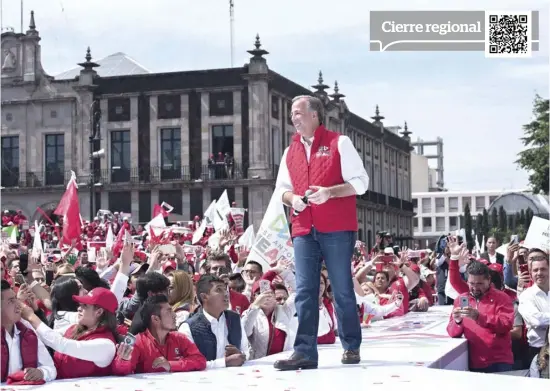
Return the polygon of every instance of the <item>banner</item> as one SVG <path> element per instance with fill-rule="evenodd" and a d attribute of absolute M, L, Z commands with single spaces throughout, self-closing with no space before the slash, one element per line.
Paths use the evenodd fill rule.
<path fill-rule="evenodd" d="M 247 261 L 256 261 L 261 265 L 265 271 L 274 266 L 280 260 L 288 260 L 294 263 L 294 255 L 289 228 L 284 209 L 278 193 L 274 193 L 271 199 L 257 234 L 255 242 L 250 251 Z"/>
<path fill-rule="evenodd" d="M 530 248 L 537 248 L 542 250 L 548 253 L 550 249 L 550 221 L 536 216 L 535 215 L 532 219 L 531 223 L 523 244 L 523 247 Z"/>

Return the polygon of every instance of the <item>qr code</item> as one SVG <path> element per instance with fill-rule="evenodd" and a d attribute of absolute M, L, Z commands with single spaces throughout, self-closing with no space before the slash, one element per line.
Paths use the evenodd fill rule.
<path fill-rule="evenodd" d="M 529 13 L 523 13 L 506 14 L 486 13 L 486 55 L 492 57 L 531 57 L 531 43 L 530 39 L 531 31 L 531 22 Z"/>

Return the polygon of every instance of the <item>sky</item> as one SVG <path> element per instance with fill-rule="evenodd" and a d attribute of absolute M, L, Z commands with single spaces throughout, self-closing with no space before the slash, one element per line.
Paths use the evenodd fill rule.
<path fill-rule="evenodd" d="M 364 0 L 344 0 L 337 3 L 331 0 L 270 1 L 235 0 L 235 67 L 247 63 L 256 33 L 260 34 L 263 47 L 271 53 L 267 57 L 269 68 L 306 87 L 315 84 L 319 70 L 323 72 L 325 82 L 332 86 L 336 79 L 348 105 L 354 113 L 369 119 L 378 103 L 386 126 L 401 125 L 407 121 L 413 139 L 433 140 L 440 136 L 444 142 L 445 187 L 451 190 L 498 190 L 527 188 L 529 176 L 514 163 L 523 146 L 519 139 L 523 134 L 522 125 L 531 121 L 533 100 L 536 93 L 547 98 L 549 88 L 548 23 L 549 7 L 547 1 L 459 0 L 386 0 L 380 6 Z M 160 0 L 145 2 L 125 0 L 96 0 L 92 2 L 71 0 L 24 0 L 24 30 L 28 25 L 30 10 L 34 10 L 36 24 L 42 38 L 42 66 L 51 76 L 72 68 L 83 59 L 89 45 L 96 60 L 117 52 L 125 53 L 153 72 L 162 72 L 231 67 L 230 46 L 229 0 Z M 529 59 L 486 59 L 483 52 L 369 52 L 369 11 L 374 10 L 540 10 L 540 50 Z M 3 0 L 2 24 L 20 30 L 20 1 Z"/>

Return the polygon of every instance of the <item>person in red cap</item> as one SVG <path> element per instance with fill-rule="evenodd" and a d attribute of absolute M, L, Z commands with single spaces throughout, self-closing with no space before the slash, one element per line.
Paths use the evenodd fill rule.
<path fill-rule="evenodd" d="M 367 192 L 369 179 L 364 164 L 349 137 L 327 129 L 324 125 L 324 104 L 319 98 L 311 96 L 298 96 L 293 99 L 291 118 L 297 132 L 282 157 L 277 179 L 275 192 L 283 204 L 292 208 L 292 233 L 296 270 L 296 309 L 299 323 L 293 353 L 289 359 L 276 361 L 274 365 L 277 370 L 313 369 L 318 367 L 317 339 L 319 318 L 318 295 L 320 288 L 320 263 L 323 258 L 327 268 L 335 300 L 340 339 L 344 350 L 341 362 L 345 364 L 357 364 L 361 361 L 360 348 L 362 337 L 353 282 L 350 270 L 358 229 L 356 197 Z"/>
<path fill-rule="evenodd" d="M 124 342 L 120 344 L 116 357 L 113 363 L 113 374 L 120 376 L 124 376 L 135 373 L 178 372 L 200 371 L 206 369 L 206 360 L 195 344 L 188 339 L 184 334 L 176 331 L 176 317 L 165 295 L 156 295 L 148 298 L 140 309 L 140 316 L 142 320 L 142 330 L 137 334 L 135 341 L 126 337 Z"/>
<path fill-rule="evenodd" d="M 73 296 L 73 300 L 79 304 L 77 324 L 69 327 L 63 336 L 50 328 L 40 320 L 28 306 L 24 305 L 22 309 L 22 317 L 30 323 L 44 344 L 55 350 L 54 361 L 58 374 L 58 379 L 111 376 L 111 364 L 116 353 L 116 345 L 118 338 L 117 329 L 117 320 L 115 314 L 118 306 L 117 297 L 107 288 L 95 288 L 84 296 Z"/>
<path fill-rule="evenodd" d="M 42 384 L 47 381 L 52 381 L 57 377 L 57 371 L 53 361 L 45 346 L 38 338 L 30 325 L 21 319 L 21 305 L 9 283 L 2 278 L 1 286 L 1 381 L 11 384 Z"/>

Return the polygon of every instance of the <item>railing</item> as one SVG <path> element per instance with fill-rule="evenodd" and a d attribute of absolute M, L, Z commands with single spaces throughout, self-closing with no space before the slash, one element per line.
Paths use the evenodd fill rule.
<path fill-rule="evenodd" d="M 223 165 L 216 165 L 212 166 L 204 165 L 173 167 L 135 167 L 131 168 L 117 167 L 94 171 L 94 183 L 104 185 L 114 184 L 137 183 L 152 184 L 170 182 L 201 182 L 243 180 L 247 179 L 258 180 L 264 179 L 271 180 L 276 178 L 278 166 L 271 166 L 267 170 L 249 175 L 248 166 L 236 164 L 231 167 Z M 70 171 L 50 170 L 43 172 L 19 172 L 15 170 L 2 170 L 1 184 L 3 188 L 34 188 L 61 185 L 66 185 L 70 177 Z M 77 174 L 77 183 L 82 184 L 89 184 L 90 178 L 88 173 Z"/>

